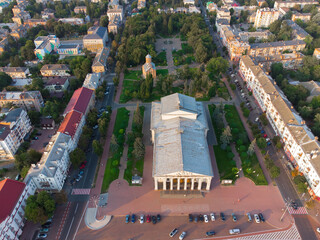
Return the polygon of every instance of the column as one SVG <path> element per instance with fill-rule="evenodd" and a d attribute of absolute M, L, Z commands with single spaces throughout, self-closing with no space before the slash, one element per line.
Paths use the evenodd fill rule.
<path fill-rule="evenodd" d="M 191 180 L 191 190 L 194 190 L 194 185 L 195 179 L 193 177 Z"/>
<path fill-rule="evenodd" d="M 206 190 L 209 191 L 210 189 L 211 182 L 211 178 L 207 178 L 206 182 L 207 182 Z"/>
<path fill-rule="evenodd" d="M 180 190 L 180 178 L 177 178 L 177 190 Z"/>
<path fill-rule="evenodd" d="M 170 190 L 173 190 L 173 178 L 171 176 L 170 181 Z"/>
<path fill-rule="evenodd" d="M 203 181 L 202 178 L 199 178 L 198 181 L 198 190 L 201 190 L 202 182 Z"/>
<path fill-rule="evenodd" d="M 158 190 L 158 179 L 156 178 L 154 178 L 155 188 L 155 190 Z"/>
<path fill-rule="evenodd" d="M 166 190 L 166 182 L 167 178 L 166 177 L 163 181 L 163 190 Z"/>
<path fill-rule="evenodd" d="M 184 190 L 187 190 L 187 182 L 188 178 L 185 178 L 184 181 Z"/>

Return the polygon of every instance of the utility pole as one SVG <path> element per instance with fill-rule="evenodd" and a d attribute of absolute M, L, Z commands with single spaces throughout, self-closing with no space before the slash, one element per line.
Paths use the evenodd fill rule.
<path fill-rule="evenodd" d="M 288 198 L 289 199 L 285 200 L 285 210 L 280 219 L 281 222 L 283 218 L 288 209 L 289 205 L 290 207 L 291 200 Z"/>

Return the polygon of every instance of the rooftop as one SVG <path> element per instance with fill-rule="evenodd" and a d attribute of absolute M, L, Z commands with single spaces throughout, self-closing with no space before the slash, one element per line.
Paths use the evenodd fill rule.
<path fill-rule="evenodd" d="M 94 91 L 85 87 L 81 87 L 75 91 L 66 108 L 63 114 L 64 115 L 74 110 L 79 112 L 83 114 L 85 114 L 88 106 L 90 102 L 93 92 Z"/>
<path fill-rule="evenodd" d="M 67 113 L 58 130 L 58 132 L 64 133 L 64 134 L 68 135 L 73 138 L 75 135 L 80 122 L 83 115 L 82 113 L 76 111 L 72 111 L 68 113 Z"/>
<path fill-rule="evenodd" d="M 290 46 L 301 45 L 305 45 L 306 43 L 302 40 L 291 40 L 289 41 L 280 41 L 276 42 L 262 43 L 256 43 L 250 44 L 251 48 L 251 49 L 264 48 L 275 47 Z"/>
<path fill-rule="evenodd" d="M 68 66 L 65 64 L 47 64 L 43 66 L 40 71 L 55 70 L 61 70 L 68 71 L 70 70 Z"/>
<path fill-rule="evenodd" d="M 88 34 L 82 39 L 103 39 L 104 35 L 107 34 L 107 28 L 103 27 L 99 27 L 93 26 L 88 29 L 88 32 L 92 32 L 92 34 Z"/>
<path fill-rule="evenodd" d="M 105 48 L 103 48 L 97 53 L 93 62 L 92 66 L 106 66 L 107 59 L 109 55 L 109 48 L 103 47 Z"/>

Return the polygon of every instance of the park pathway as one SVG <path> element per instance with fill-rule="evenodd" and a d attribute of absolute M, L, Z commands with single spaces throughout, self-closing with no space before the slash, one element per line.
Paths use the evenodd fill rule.
<path fill-rule="evenodd" d="M 130 109 L 126 108 L 126 109 L 130 111 L 129 121 L 128 122 L 128 126 L 126 130 L 126 136 L 125 143 L 122 156 L 120 160 L 119 175 L 118 179 L 122 179 L 124 178 L 124 174 L 125 170 L 127 167 L 127 163 L 128 145 L 128 141 L 127 143 L 128 137 L 128 133 L 132 131 L 132 125 L 134 112 L 134 108 L 131 107 Z"/>

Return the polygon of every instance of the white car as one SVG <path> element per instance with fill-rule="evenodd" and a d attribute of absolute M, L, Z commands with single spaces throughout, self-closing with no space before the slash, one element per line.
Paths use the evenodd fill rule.
<path fill-rule="evenodd" d="M 143 214 L 141 215 L 140 216 L 139 220 L 141 225 L 142 224 L 144 223 L 144 215 Z"/>
<path fill-rule="evenodd" d="M 182 232 L 180 236 L 179 235 L 179 240 L 183 240 L 186 235 L 186 232 Z"/>
<path fill-rule="evenodd" d="M 208 223 L 209 221 L 208 216 L 206 215 L 204 215 L 204 219 L 205 223 Z"/>
<path fill-rule="evenodd" d="M 211 220 L 211 221 L 215 221 L 215 218 L 214 213 L 212 213 L 210 214 Z"/>
<path fill-rule="evenodd" d="M 320 229 L 319 227 L 315 230 L 319 233 L 320 233 Z"/>
<path fill-rule="evenodd" d="M 260 219 L 258 215 L 259 214 L 254 214 L 254 218 L 256 222 L 256 223 L 260 223 Z"/>
<path fill-rule="evenodd" d="M 240 229 L 230 229 L 229 232 L 230 235 L 239 234 L 240 234 Z"/>

